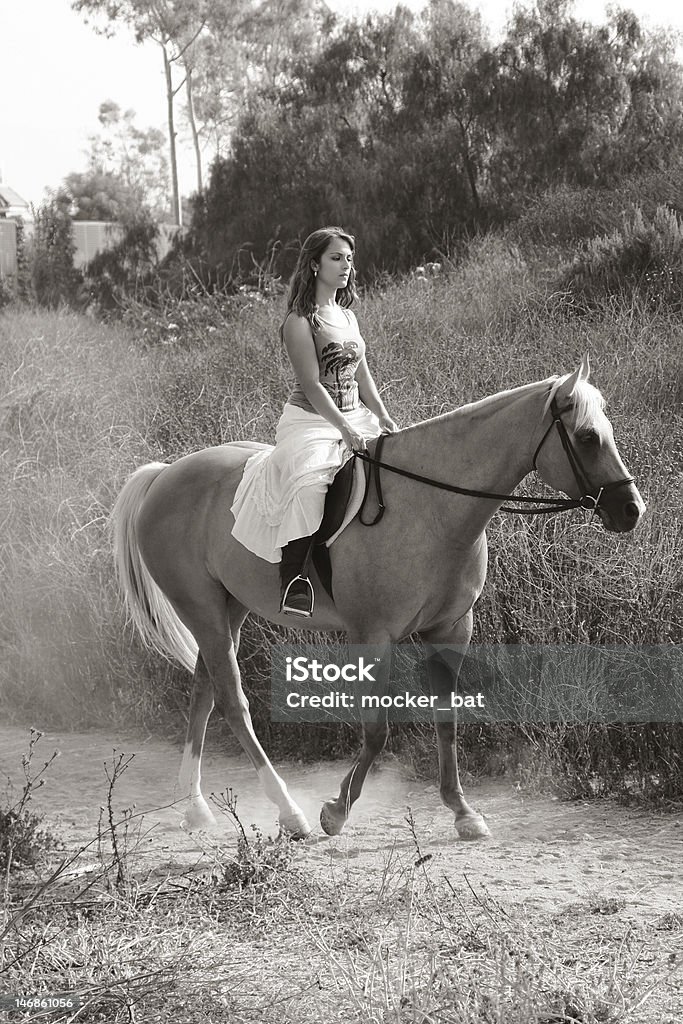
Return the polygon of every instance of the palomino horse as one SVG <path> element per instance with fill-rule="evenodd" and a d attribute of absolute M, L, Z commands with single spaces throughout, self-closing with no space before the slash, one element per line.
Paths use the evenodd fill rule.
<path fill-rule="evenodd" d="M 608 531 L 632 531 L 646 508 L 619 455 L 600 393 L 589 383 L 587 359 L 574 373 L 508 390 L 387 436 L 383 460 L 396 470 L 466 486 L 469 493 L 454 493 L 381 469 L 386 514 L 372 530 L 354 520 L 330 547 L 335 601 L 317 584 L 315 612 L 305 627 L 322 631 L 345 631 L 350 644 L 369 646 L 387 673 L 391 645 L 416 631 L 432 653 L 427 666 L 432 692 L 440 696 L 452 692 L 472 628 L 472 609 L 482 590 L 487 568 L 486 526 L 504 498 L 535 468 L 546 483 L 594 510 Z M 139 468 L 125 484 L 113 511 L 116 566 L 131 616 L 146 642 L 194 672 L 188 729 L 180 776 L 182 794 L 190 799 L 183 824 L 189 828 L 207 827 L 214 819 L 200 789 L 200 763 L 207 721 L 215 703 L 252 762 L 268 797 L 278 806 L 281 828 L 302 837 L 311 829 L 255 736 L 237 662 L 240 630 L 249 610 L 275 623 L 292 626 L 291 618 L 279 614 L 278 566 L 257 558 L 232 538 L 230 507 L 247 458 L 256 448 L 248 443 L 233 443 L 198 451 L 169 465 L 154 463 Z M 455 812 L 455 825 L 461 838 L 477 838 L 489 834 L 483 818 L 466 803 L 458 775 L 455 718 L 435 715 L 442 801 Z M 387 741 L 386 716 L 364 723 L 361 754 L 341 784 L 339 796 L 323 805 L 320 824 L 329 835 L 340 833 L 372 763 Z M 455 645 L 444 659 L 431 645 Z"/>

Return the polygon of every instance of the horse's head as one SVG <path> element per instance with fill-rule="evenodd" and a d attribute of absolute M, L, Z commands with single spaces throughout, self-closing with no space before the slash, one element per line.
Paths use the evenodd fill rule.
<path fill-rule="evenodd" d="M 599 391 L 588 382 L 590 369 L 587 355 L 576 371 L 554 381 L 548 394 L 534 458 L 534 466 L 547 484 L 573 498 L 586 498 L 586 508 L 591 506 L 591 497 L 596 502 L 595 509 L 606 529 L 617 532 L 626 532 L 634 528 L 645 510 L 645 505 L 617 450 L 611 425 L 604 411 L 604 401 Z"/>

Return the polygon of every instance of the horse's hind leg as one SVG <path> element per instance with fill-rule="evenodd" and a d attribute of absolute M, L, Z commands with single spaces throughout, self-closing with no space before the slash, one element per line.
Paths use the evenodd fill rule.
<path fill-rule="evenodd" d="M 440 793 L 443 803 L 455 812 L 455 826 L 461 839 L 476 839 L 486 837 L 490 834 L 482 816 L 473 810 L 465 800 L 459 776 L 457 756 L 457 723 L 455 710 L 441 711 L 435 707 L 434 720 L 438 746 L 440 781 Z M 427 665 L 431 693 L 439 697 L 438 706 L 450 706 L 451 693 L 455 692 L 458 677 L 466 649 L 471 637 L 473 620 L 471 610 L 449 629 L 437 629 L 421 633 L 421 638 L 426 644 L 428 656 Z M 444 651 L 438 651 L 438 645 L 450 645 Z M 437 645 L 437 649 L 430 649 L 430 645 Z"/>
<path fill-rule="evenodd" d="M 230 727 L 254 766 L 266 794 L 279 807 L 279 822 L 283 830 L 297 837 L 307 836 L 311 830 L 302 811 L 290 797 L 285 783 L 275 771 L 254 732 L 247 700 L 243 690 L 236 656 L 241 626 L 248 610 L 223 591 L 221 600 L 216 602 L 215 593 L 200 603 L 196 601 L 179 611 L 196 638 L 200 650 L 194 682 L 184 759 L 180 774 L 189 789 L 190 803 L 185 819 L 186 828 L 205 827 L 214 818 L 200 791 L 200 758 L 207 721 L 214 705 Z"/>
<path fill-rule="evenodd" d="M 215 818 L 201 792 L 201 760 L 207 723 L 214 705 L 213 686 L 201 653 L 198 657 L 194 675 L 185 745 L 178 783 L 181 795 L 189 797 L 189 802 L 181 825 L 189 831 L 209 828 L 215 824 Z"/>
<path fill-rule="evenodd" d="M 201 760 L 207 724 L 214 705 L 214 691 L 212 682 L 202 656 L 200 652 L 194 674 L 184 752 L 179 777 L 179 786 L 182 794 L 188 796 L 189 801 L 182 823 L 183 827 L 190 831 L 209 828 L 215 825 L 215 818 L 201 792 Z M 228 598 L 228 623 L 236 653 L 239 647 L 240 629 L 248 611 Z"/>

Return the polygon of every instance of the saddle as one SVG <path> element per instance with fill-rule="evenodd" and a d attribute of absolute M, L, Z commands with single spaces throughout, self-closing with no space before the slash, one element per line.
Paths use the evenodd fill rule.
<path fill-rule="evenodd" d="M 322 584 L 329 596 L 333 599 L 331 563 L 327 543 L 341 528 L 353 490 L 355 469 L 357 460 L 350 457 L 337 473 L 328 489 L 321 523 L 314 536 L 312 557 L 313 563 Z M 365 478 L 365 490 L 364 505 L 368 496 L 369 480 L 369 463 L 362 462 Z M 367 442 L 368 455 L 374 456 L 377 439 Z"/>

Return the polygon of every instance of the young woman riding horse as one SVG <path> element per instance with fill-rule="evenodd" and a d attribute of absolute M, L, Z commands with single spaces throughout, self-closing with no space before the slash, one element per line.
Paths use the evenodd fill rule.
<path fill-rule="evenodd" d="M 334 598 L 320 588 L 309 625 L 317 631 L 346 634 L 349 643 L 375 655 L 378 690 L 389 672 L 392 644 L 416 633 L 423 641 L 432 692 L 440 696 L 455 691 L 461 662 L 472 632 L 474 607 L 483 589 L 487 565 L 486 528 L 491 518 L 532 470 L 568 499 L 550 499 L 552 508 L 586 508 L 609 532 L 622 533 L 634 529 L 646 507 L 619 454 L 600 393 L 590 383 L 587 359 L 572 373 L 518 386 L 396 432 L 377 395 L 363 360 L 363 344 L 352 320 L 341 326 L 351 278 L 352 240 L 338 233 L 302 259 L 284 335 L 299 379 L 298 402 L 312 395 L 314 412 L 288 402 L 295 455 L 282 459 L 322 493 L 330 466 L 341 462 L 341 446 L 360 447 L 367 422 L 388 431 L 380 469 L 385 515 L 370 529 L 356 517 L 330 546 Z M 207 827 L 214 819 L 201 790 L 201 758 L 207 722 L 215 704 L 253 764 L 267 796 L 278 806 L 281 827 L 295 836 L 308 835 L 311 827 L 255 735 L 237 659 L 242 624 L 250 611 L 279 625 L 291 625 L 280 609 L 276 547 L 315 530 L 322 505 L 299 496 L 292 504 L 299 531 L 278 533 L 280 521 L 273 515 L 270 561 L 256 555 L 230 533 L 230 508 L 236 508 L 246 463 L 279 465 L 269 446 L 253 442 L 235 442 L 192 453 L 171 464 L 153 463 L 140 467 L 124 485 L 112 513 L 116 567 L 132 620 L 147 644 L 195 673 L 179 787 L 188 804 L 183 823 L 189 828 Z M 435 713 L 441 796 L 462 838 L 487 836 L 486 821 L 466 802 L 458 773 L 455 718 Z M 319 820 L 328 835 L 341 832 L 371 766 L 386 742 L 388 726 L 385 715 L 363 722 L 363 742 L 358 757 L 341 782 L 338 797 L 324 803 Z M 329 345 L 353 348 L 354 376 L 367 407 L 344 411 L 343 384 L 353 382 L 326 365 L 320 339 L 329 328 Z M 322 470 L 313 457 L 310 467 L 295 453 L 309 445 L 317 453 L 322 429 L 327 431 Z M 253 485 L 255 500 L 262 500 L 269 484 L 265 470 L 262 485 Z M 311 435 L 295 418 L 305 414 Z M 311 309 L 315 294 L 321 311 Z"/>
<path fill-rule="evenodd" d="M 365 360 L 365 345 L 354 314 L 349 308 L 355 299 L 354 238 L 338 227 L 317 229 L 305 240 L 288 290 L 287 313 L 280 332 L 296 375 L 295 389 L 289 397 L 277 427 L 275 450 L 255 454 L 248 462 L 231 510 L 236 518 L 232 534 L 248 550 L 271 563 L 280 562 L 281 584 L 280 612 L 311 617 L 315 597 L 307 572 L 313 537 L 322 520 L 326 491 L 338 469 L 354 450 L 365 450 L 367 440 L 399 429 L 385 409 Z"/>

